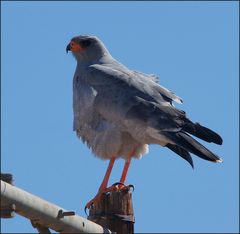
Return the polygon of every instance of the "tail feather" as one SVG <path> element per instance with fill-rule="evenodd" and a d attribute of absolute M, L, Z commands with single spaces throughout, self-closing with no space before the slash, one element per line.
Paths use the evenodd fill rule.
<path fill-rule="evenodd" d="M 187 119 L 187 120 L 182 129 L 184 131 L 188 132 L 188 133 L 193 135 L 203 140 L 211 143 L 212 142 L 221 145 L 223 141 L 221 137 L 215 132 L 210 129 L 203 126 L 198 123 L 194 123 Z"/>
<path fill-rule="evenodd" d="M 189 152 L 181 147 L 177 145 L 174 145 L 169 143 L 165 146 L 167 147 L 174 152 L 180 156 L 188 162 L 192 167 L 193 169 L 194 167 L 194 166 L 192 158 Z"/>
<path fill-rule="evenodd" d="M 166 136 L 178 146 L 184 149 L 185 150 L 190 152 L 198 156 L 203 159 L 210 161 L 217 162 L 222 162 L 222 159 L 213 153 L 202 145 L 189 135 L 188 134 L 181 131 L 182 132 L 174 133 L 169 133 L 171 132 L 166 133 Z"/>

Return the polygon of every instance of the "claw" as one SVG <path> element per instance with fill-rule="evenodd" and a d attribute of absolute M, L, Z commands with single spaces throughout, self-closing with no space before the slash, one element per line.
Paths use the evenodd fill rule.
<path fill-rule="evenodd" d="M 85 214 L 88 216 L 87 212 L 88 211 L 86 210 L 91 208 L 93 204 L 92 200 L 86 204 L 84 210 Z"/>
<path fill-rule="evenodd" d="M 134 186 L 132 185 L 127 185 L 127 186 L 124 184 L 120 182 L 116 182 L 118 183 L 115 183 L 111 186 L 108 188 L 107 188 L 106 192 L 117 191 L 125 190 L 129 191 L 131 188 L 134 192 Z"/>
<path fill-rule="evenodd" d="M 122 183 L 120 182 L 116 182 L 118 183 L 114 183 L 110 188 L 109 186 L 110 191 L 119 191 L 125 188 L 126 186 Z"/>
<path fill-rule="evenodd" d="M 117 182 L 115 183 L 110 187 L 120 185 L 124 185 L 124 184 L 120 182 Z"/>
<path fill-rule="evenodd" d="M 87 214 L 86 210 L 91 208 L 93 206 L 97 204 L 97 202 L 98 204 L 102 196 L 102 194 L 105 192 L 99 192 L 95 197 L 86 204 L 84 210 L 86 214 L 87 216 Z"/>
<path fill-rule="evenodd" d="M 84 210 L 85 213 L 88 217 L 87 211 L 87 207 L 85 205 Z"/>
<path fill-rule="evenodd" d="M 128 187 L 132 189 L 132 193 L 135 189 L 133 184 L 132 186 L 131 184 L 126 187 Z"/>
<path fill-rule="evenodd" d="M 133 185 L 129 185 L 127 186 L 120 182 L 116 182 L 118 183 L 115 183 L 111 186 L 105 189 L 100 191 L 94 198 L 87 203 L 84 209 L 86 215 L 88 215 L 87 213 L 87 209 L 89 209 L 98 204 L 101 199 L 103 194 L 109 193 L 115 191 L 124 191 L 124 190 L 128 192 L 131 188 L 133 192 L 134 191 L 134 187 Z"/>
<path fill-rule="evenodd" d="M 87 213 L 87 209 L 89 209 L 87 206 L 87 204 L 84 209 L 85 214 L 88 216 L 90 215 Z"/>

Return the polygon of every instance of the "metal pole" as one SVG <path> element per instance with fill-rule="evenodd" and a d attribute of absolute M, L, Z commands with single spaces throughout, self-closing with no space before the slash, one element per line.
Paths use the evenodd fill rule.
<path fill-rule="evenodd" d="M 6 202 L 3 207 L 2 203 L 1 206 L 1 218 L 13 218 L 15 214 L 14 215 L 15 205 L 11 203 L 7 204 Z M 1 171 L 0 176 L 0 178 L 1 180 L 10 184 L 13 185 L 13 175 L 9 173 L 2 173 Z"/>
<path fill-rule="evenodd" d="M 66 211 L 62 208 L 54 204 L 48 202 L 42 199 L 23 190 L 9 184 L 1 180 L 1 204 L 10 203 L 15 204 L 17 213 L 29 219 L 33 222 L 52 229 L 57 232 L 64 233 L 112 233 L 107 229 L 106 229 L 101 226 L 82 217 L 75 215 L 75 213 Z"/>

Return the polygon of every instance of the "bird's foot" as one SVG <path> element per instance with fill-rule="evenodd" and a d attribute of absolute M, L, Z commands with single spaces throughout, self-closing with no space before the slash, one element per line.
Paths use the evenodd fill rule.
<path fill-rule="evenodd" d="M 125 191 L 123 190 L 128 191 L 131 189 L 134 190 L 134 186 L 132 185 L 126 185 L 120 182 L 118 182 L 114 184 L 113 185 L 106 189 L 105 193 L 107 193 L 115 191 Z"/>
<path fill-rule="evenodd" d="M 100 201 L 102 197 L 102 196 L 105 192 L 103 191 L 101 191 L 97 193 L 97 195 L 86 204 L 84 209 L 86 214 L 87 214 L 86 211 L 86 210 L 91 208 L 92 206 L 96 206 Z"/>
<path fill-rule="evenodd" d="M 91 207 L 95 206 L 99 203 L 101 199 L 103 194 L 110 193 L 116 191 L 124 191 L 128 192 L 130 189 L 134 190 L 134 186 L 132 185 L 127 185 L 127 186 L 122 183 L 118 182 L 120 183 L 116 183 L 109 187 L 103 190 L 98 192 L 96 196 L 88 202 L 85 206 L 85 212 L 86 214 L 86 210 L 91 208 Z"/>

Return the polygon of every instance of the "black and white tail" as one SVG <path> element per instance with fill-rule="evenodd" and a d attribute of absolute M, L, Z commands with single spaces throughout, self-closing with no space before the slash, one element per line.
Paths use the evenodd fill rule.
<path fill-rule="evenodd" d="M 222 162 L 222 159 L 202 145 L 192 137 L 188 134 L 191 134 L 203 140 L 208 142 L 212 142 L 220 145 L 223 143 L 222 139 L 218 134 L 211 130 L 207 128 L 202 126 L 198 123 L 193 123 L 189 120 L 187 118 L 186 124 L 183 126 L 181 131 L 177 132 L 167 132 L 163 134 L 170 139 L 173 144 L 168 143 L 166 146 L 167 147 L 174 152 L 189 162 L 192 167 L 193 167 L 193 162 L 191 156 L 189 152 L 194 154 L 203 159 L 214 162 Z"/>

